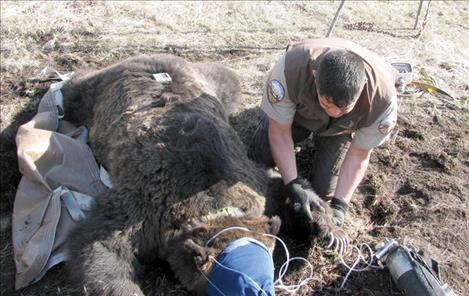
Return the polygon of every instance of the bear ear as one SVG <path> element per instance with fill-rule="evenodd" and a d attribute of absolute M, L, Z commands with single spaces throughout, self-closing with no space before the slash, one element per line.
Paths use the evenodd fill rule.
<path fill-rule="evenodd" d="M 266 226 L 266 233 L 273 234 L 271 235 L 276 235 L 279 231 L 280 230 L 281 222 L 280 218 L 277 216 L 272 216 L 274 217 L 270 218 Z"/>
<path fill-rule="evenodd" d="M 208 255 L 209 257 L 210 253 L 208 249 L 196 243 L 191 239 L 186 239 L 184 242 L 184 247 L 185 251 L 189 253 L 192 257 L 193 256 L 198 264 L 204 264 L 208 259 Z"/>

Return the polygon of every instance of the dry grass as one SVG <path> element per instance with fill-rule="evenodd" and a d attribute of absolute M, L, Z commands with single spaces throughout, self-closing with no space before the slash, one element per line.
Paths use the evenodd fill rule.
<path fill-rule="evenodd" d="M 233 119 L 239 129 L 246 129 L 243 140 L 249 137 L 248 121 L 256 114 L 250 109 L 258 105 L 264 76 L 287 44 L 305 39 L 323 36 L 340 2 L 95 2 L 91 1 L 35 2 L 1 1 L 1 73 L 0 92 L 2 182 L 1 207 L 1 265 L 2 295 L 13 295 L 11 283 L 14 271 L 9 230 L 15 189 L 20 176 L 17 170 L 13 140 L 17 125 L 34 110 L 48 83 L 37 80 L 40 71 L 48 65 L 64 73 L 79 67 L 100 67 L 137 54 L 173 53 L 194 61 L 213 60 L 229 66 L 239 74 L 243 89 L 243 100 L 237 117 Z M 469 24 L 469 2 L 432 2 L 424 32 L 412 29 L 419 2 L 347 1 L 333 34 L 362 44 L 390 61 L 400 59 L 411 61 L 419 71 L 433 78 L 440 87 L 453 95 L 454 99 L 445 99 L 426 95 L 418 99 L 401 101 L 401 119 L 403 127 L 394 144 L 400 149 L 382 148 L 374 159 L 368 176 L 356 198 L 346 226 L 354 243 L 379 241 L 385 236 L 393 236 L 405 242 L 426 246 L 444 265 L 451 266 L 449 283 L 462 295 L 468 288 L 468 259 L 458 264 L 459 257 L 467 253 L 469 239 L 467 219 L 468 180 L 456 179 L 448 181 L 449 194 L 434 190 L 428 211 L 407 195 L 395 193 L 409 180 L 420 180 L 412 190 L 424 192 L 433 185 L 421 179 L 433 180 L 444 177 L 417 165 L 426 154 L 441 161 L 437 156 L 444 152 L 462 169 L 454 171 L 467 177 L 469 105 L 468 101 L 469 83 Z M 391 295 L 396 292 L 385 273 L 352 276 L 346 289 L 338 293 L 330 287 L 339 285 L 344 272 L 333 255 L 317 245 L 305 253 L 315 266 L 314 282 L 303 290 L 301 294 L 334 295 Z M 65 280 L 53 275 L 43 280 L 42 286 L 14 294 L 33 295 L 39 293 L 54 295 L 69 295 L 75 293 L 67 288 Z M 154 295 L 180 294 L 181 290 L 172 279 L 158 277 L 144 284 L 163 288 Z M 287 239 L 294 253 L 304 254 L 302 243 Z M 417 146 L 426 152 L 419 158 L 408 154 Z M 426 222 L 424 215 L 447 216 Z M 436 118 L 441 127 L 425 128 Z M 422 140 L 409 137 L 412 132 L 422 133 Z M 382 281 L 382 285 L 363 286 L 368 282 Z M 291 274 L 288 279 L 299 278 L 301 270 Z M 458 208 L 457 198 L 463 206 Z M 425 14 L 424 4 L 421 21 Z"/>

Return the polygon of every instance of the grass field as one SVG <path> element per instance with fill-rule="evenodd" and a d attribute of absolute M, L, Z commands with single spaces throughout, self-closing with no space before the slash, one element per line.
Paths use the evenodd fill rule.
<path fill-rule="evenodd" d="M 323 37 L 339 5 L 340 1 L 288 2 L 179 2 L 1 1 L 1 65 L 0 99 L 1 131 L 0 263 L 1 295 L 83 295 L 82 291 L 71 289 L 61 267 L 53 269 L 37 284 L 19 291 L 14 290 L 15 269 L 11 239 L 11 218 L 16 188 L 21 176 L 18 170 L 14 137 L 18 126 L 30 119 L 50 82 L 39 75 L 47 65 L 63 73 L 84 68 L 99 68 L 132 56 L 143 54 L 171 53 L 193 61 L 215 61 L 234 69 L 241 80 L 243 97 L 240 107 L 230 120 L 244 141 L 248 141 L 260 112 L 258 108 L 265 76 L 287 44 L 310 38 Z M 400 97 L 399 131 L 390 143 L 375 150 L 365 179 L 353 199 L 345 226 L 354 245 L 365 243 L 374 244 L 387 238 L 394 238 L 405 244 L 427 249 L 441 265 L 443 279 L 460 295 L 466 295 L 469 288 L 469 205 L 469 100 L 469 1 L 432 1 L 427 14 L 428 1 L 424 3 L 417 28 L 413 29 L 419 1 L 346 1 L 332 35 L 352 40 L 374 51 L 389 61 L 404 60 L 413 64 L 419 77 L 431 77 L 437 86 L 451 94 L 452 98 L 425 94 L 419 97 Z M 314 244 L 310 246 L 284 234 L 292 255 L 305 255 L 314 267 L 314 279 L 299 291 L 298 295 L 400 295 L 386 270 L 352 273 L 343 289 L 338 289 L 347 271 L 340 263 L 334 253 Z M 149 295 L 183 295 L 187 294 L 164 265 L 150 268 L 144 280 L 144 290 Z M 294 284 L 306 271 L 305 266 L 296 266 L 285 280 Z M 309 159 L 308 151 L 303 150 L 298 156 L 301 170 Z M 344 259 L 351 264 L 355 258 L 353 254 Z"/>

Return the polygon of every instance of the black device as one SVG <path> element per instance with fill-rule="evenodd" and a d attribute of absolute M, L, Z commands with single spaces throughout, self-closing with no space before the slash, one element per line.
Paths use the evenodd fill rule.
<path fill-rule="evenodd" d="M 446 283 L 442 283 L 439 274 L 439 270 L 437 262 L 431 259 L 426 251 L 421 251 L 417 252 L 413 249 L 408 247 L 399 245 L 394 239 L 376 246 L 378 251 L 374 256 L 374 260 L 379 264 L 384 265 L 389 269 L 392 278 L 399 289 L 407 296 L 457 296 Z"/>

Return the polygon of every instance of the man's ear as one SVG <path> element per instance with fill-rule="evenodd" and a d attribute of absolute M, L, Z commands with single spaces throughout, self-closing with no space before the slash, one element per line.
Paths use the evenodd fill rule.
<path fill-rule="evenodd" d="M 274 235 L 278 234 L 279 230 L 280 230 L 281 222 L 280 218 L 277 216 L 273 216 L 275 217 L 270 218 L 266 226 L 266 233 Z"/>

